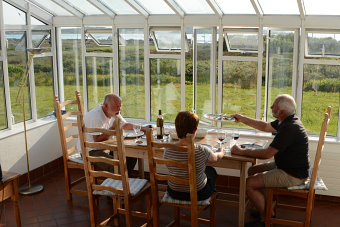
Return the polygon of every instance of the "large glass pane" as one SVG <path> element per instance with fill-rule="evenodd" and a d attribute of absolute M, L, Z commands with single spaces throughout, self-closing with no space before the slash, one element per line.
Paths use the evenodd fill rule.
<path fill-rule="evenodd" d="M 110 8 L 113 12 L 120 15 L 124 15 L 139 14 L 139 13 L 132 8 L 125 0 L 113 0 L 115 1 L 109 0 L 101 0 L 104 4 Z"/>
<path fill-rule="evenodd" d="M 64 82 L 64 95 L 65 99 L 74 99 L 76 90 L 83 92 L 82 85 L 82 76 L 81 53 L 81 32 L 80 28 L 61 28 L 62 49 Z"/>
<path fill-rule="evenodd" d="M 158 110 L 161 109 L 162 113 L 166 113 L 163 119 L 167 122 L 171 122 L 173 123 L 177 114 L 181 108 L 181 99 L 180 76 L 180 60 L 168 59 L 150 59 L 151 83 L 151 120 L 156 121 L 158 114 Z"/>
<path fill-rule="evenodd" d="M 337 131 L 338 119 L 339 114 L 340 82 L 340 66 L 322 65 L 315 65 L 305 64 L 304 67 L 303 90 L 302 111 L 302 115 L 301 119 L 305 127 L 309 133 L 316 134 L 320 132 L 322 120 L 328 105 L 332 107 L 331 120 L 327 131 L 327 135 L 335 136 Z"/>
<path fill-rule="evenodd" d="M 34 25 L 46 25 L 46 24 L 32 16 L 30 17 L 31 21 L 31 24 Z"/>
<path fill-rule="evenodd" d="M 0 129 L 2 129 L 7 128 L 6 113 L 5 97 L 4 90 L 4 83 L 3 79 L 4 79 L 3 75 L 3 71 L 2 66 L 3 68 L 3 62 L 0 61 Z"/>
<path fill-rule="evenodd" d="M 145 97 L 144 74 L 144 29 L 134 29 L 119 29 L 119 34 L 125 41 L 125 45 L 119 45 L 120 87 L 120 96 L 123 101 L 123 106 L 122 110 L 123 116 L 129 117 L 140 118 L 145 118 Z"/>
<path fill-rule="evenodd" d="M 197 53 L 197 75 L 196 82 L 197 80 L 196 95 L 196 112 L 201 119 L 203 119 L 203 114 L 212 112 L 212 97 L 210 81 L 210 74 L 211 66 L 210 68 L 211 60 L 212 36 L 212 29 L 197 29 L 196 31 L 197 43 L 196 47 Z M 191 95 L 188 90 L 186 93 L 188 93 Z"/>
<path fill-rule="evenodd" d="M 308 15 L 340 15 L 340 13 L 338 9 L 340 8 L 340 1 L 336 0 L 321 0 L 323 1 L 317 0 L 305 0 L 303 1 L 305 8 L 307 16 Z"/>
<path fill-rule="evenodd" d="M 15 123 L 23 121 L 23 115 L 22 102 L 21 95 L 17 98 L 21 82 L 24 76 L 27 58 L 26 47 L 26 33 L 21 31 L 21 32 L 14 32 L 6 32 L 6 37 L 8 45 L 7 53 L 8 63 L 8 70 L 10 89 L 11 104 L 11 108 L 14 120 Z M 24 88 L 25 104 L 25 115 L 26 119 L 31 119 L 30 96 L 29 98 L 28 78 L 26 84 L 26 88 Z"/>
<path fill-rule="evenodd" d="M 43 52 L 50 52 L 51 50 L 51 41 L 50 30 L 33 30 L 32 33 L 32 44 L 33 48 L 42 48 L 46 50 Z"/>
<path fill-rule="evenodd" d="M 340 34 L 334 33 L 324 33 L 312 32 L 308 32 L 307 41 L 308 45 L 307 47 L 307 51 L 308 55 L 312 56 L 321 57 L 340 56 Z"/>
<path fill-rule="evenodd" d="M 141 4 L 149 13 L 154 14 L 175 14 L 175 12 L 170 8 L 168 4 L 167 5 L 164 1 L 154 0 L 138 0 Z"/>
<path fill-rule="evenodd" d="M 178 4 L 186 13 L 191 14 L 214 14 L 214 12 L 205 0 L 176 0 L 176 1 Z"/>
<path fill-rule="evenodd" d="M 4 20 L 4 24 L 11 25 L 26 25 L 26 13 L 5 2 L 6 1 L 2 1 L 3 7 L 3 16 L 2 14 Z"/>
<path fill-rule="evenodd" d="M 52 112 L 54 109 L 53 98 L 54 94 L 53 87 L 53 78 L 52 61 L 52 57 L 40 57 L 38 58 L 34 58 L 34 72 L 36 96 L 37 114 L 37 118 L 41 118 Z"/>
<path fill-rule="evenodd" d="M 294 15 L 300 14 L 298 7 L 297 1 L 295 0 L 276 1 L 270 0 L 258 0 L 259 4 L 260 4 L 264 14 L 296 14 Z"/>
<path fill-rule="evenodd" d="M 292 85 L 293 63 L 294 36 L 294 31 L 270 31 L 270 39 L 267 39 L 268 41 L 267 45 L 269 45 L 269 53 L 267 58 L 268 62 L 268 83 L 267 114 L 267 120 L 271 121 L 274 119 L 270 108 L 275 99 L 277 95 L 282 94 L 292 94 Z"/>
<path fill-rule="evenodd" d="M 87 15 L 103 15 L 104 13 L 98 9 L 86 0 L 63 0 L 66 2 L 71 5 L 75 8 Z"/>
<path fill-rule="evenodd" d="M 110 27 L 87 27 L 86 30 L 85 35 L 86 39 L 85 43 L 86 47 L 86 52 L 107 53 L 112 53 L 112 28 Z"/>
<path fill-rule="evenodd" d="M 105 95 L 109 93 L 113 93 L 113 73 L 112 64 L 113 66 L 112 58 L 102 57 L 86 57 L 86 65 L 88 96 L 88 109 L 91 110 L 99 104 L 103 103 Z"/>
<path fill-rule="evenodd" d="M 73 15 L 66 10 L 51 0 L 35 0 L 36 3 L 44 9 L 51 13 L 55 15 L 62 16 L 71 16 Z"/>
<path fill-rule="evenodd" d="M 251 62 L 229 61 L 223 61 L 223 86 L 222 90 L 223 94 L 222 100 L 223 104 L 223 113 L 229 115 L 237 113 L 250 117 L 255 118 L 256 116 L 256 97 L 257 75 L 257 62 Z M 223 123 L 223 126 L 232 127 L 248 127 L 243 124 Z"/>
<path fill-rule="evenodd" d="M 225 15 L 226 14 L 254 14 L 256 13 L 254 9 L 254 8 L 249 0 L 215 0 Z"/>

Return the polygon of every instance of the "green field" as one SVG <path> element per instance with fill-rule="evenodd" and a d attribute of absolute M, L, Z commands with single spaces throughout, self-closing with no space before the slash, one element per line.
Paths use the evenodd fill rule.
<path fill-rule="evenodd" d="M 328 105 L 332 106 L 332 110 L 331 119 L 328 131 L 328 135 L 336 135 L 338 120 L 339 98 L 338 93 L 320 92 L 309 91 L 303 93 L 302 120 L 308 132 L 312 134 L 319 133 L 323 116 Z M 240 113 L 251 117 L 255 117 L 255 105 L 254 100 L 255 89 L 238 89 L 236 93 L 232 87 L 224 84 L 223 91 L 224 91 L 223 100 L 224 110 L 227 114 Z M 167 108 L 169 111 L 165 117 L 165 122 L 173 122 L 178 111 L 180 111 L 180 86 L 177 84 L 172 85 L 179 93 L 175 96 L 171 95 L 158 95 L 166 90 L 167 85 L 162 85 L 159 87 L 152 85 L 151 90 L 157 90 L 158 94 L 154 92 L 151 98 L 152 120 L 155 120 L 158 112 L 156 107 L 164 107 L 164 109 L 171 104 L 172 108 Z M 122 111 L 123 115 L 127 117 L 144 118 L 144 84 L 138 86 L 134 85 L 127 85 L 124 89 L 127 96 L 123 98 L 123 107 Z M 36 86 L 38 112 L 38 116 L 41 117 L 54 110 L 53 103 L 52 86 Z M 197 100 L 197 112 L 200 117 L 210 109 L 210 84 L 198 84 L 197 91 L 201 98 Z M 21 105 L 16 102 L 15 98 L 16 90 L 13 90 L 11 97 L 12 107 L 12 112 L 17 113 L 15 122 L 22 122 L 22 112 Z M 106 93 L 109 89 L 106 87 L 96 87 L 98 104 L 93 100 L 90 104 L 90 109 L 101 103 Z M 186 110 L 192 110 L 192 84 L 186 85 Z M 72 98 L 74 95 L 75 87 L 68 84 L 65 88 L 65 97 Z M 0 128 L 5 128 L 5 110 L 3 106 L 0 106 Z M 93 90 L 93 87 L 89 85 L 88 90 Z M 227 127 L 233 127 L 233 124 L 228 124 Z M 31 116 L 28 112 L 27 117 Z M 239 127 L 242 125 L 236 125 Z"/>

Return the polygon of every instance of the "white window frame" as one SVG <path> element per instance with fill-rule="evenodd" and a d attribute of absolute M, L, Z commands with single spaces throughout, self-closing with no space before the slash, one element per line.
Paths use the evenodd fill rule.
<path fill-rule="evenodd" d="M 231 48 L 229 39 L 228 38 L 228 34 L 238 33 L 251 34 L 258 35 L 259 31 L 259 29 L 257 28 L 224 28 L 223 30 L 224 38 L 227 48 L 228 52 L 241 53 L 258 53 L 258 49 L 256 50 L 249 50 L 233 49 Z M 259 45 L 259 39 L 257 45 L 258 47 Z"/>
<path fill-rule="evenodd" d="M 181 27 L 151 27 L 149 32 L 154 42 L 156 49 L 156 51 L 162 53 L 162 52 L 173 53 L 181 53 L 181 49 L 183 48 L 175 49 L 165 49 L 159 48 L 158 43 L 158 41 L 154 33 L 154 32 L 159 31 L 177 31 L 181 32 Z M 186 33 L 184 31 L 185 45 L 185 52 L 188 52 L 189 50 L 188 41 Z"/>
<path fill-rule="evenodd" d="M 308 35 L 309 33 L 326 34 L 339 34 L 340 36 L 340 30 L 331 30 L 313 29 L 306 29 L 305 48 L 305 54 L 304 52 L 305 57 L 314 58 L 328 58 L 333 59 L 335 60 L 340 58 L 340 53 L 337 55 L 330 55 L 326 54 L 324 55 L 320 55 L 314 54 L 316 55 L 310 54 L 308 54 Z"/>

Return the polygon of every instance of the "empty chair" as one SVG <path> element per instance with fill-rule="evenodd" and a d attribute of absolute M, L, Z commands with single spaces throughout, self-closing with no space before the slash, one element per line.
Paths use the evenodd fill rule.
<path fill-rule="evenodd" d="M 128 178 L 126 162 L 125 148 L 123 140 L 123 135 L 121 123 L 121 120 L 117 118 L 114 122 L 115 130 L 111 130 L 96 128 L 87 128 L 85 127 L 82 114 L 78 118 L 78 123 L 81 145 L 82 154 L 85 166 L 85 173 L 88 193 L 91 225 L 92 227 L 99 226 L 107 226 L 112 219 L 114 225 L 119 225 L 118 214 L 125 214 L 125 226 L 132 226 L 132 216 L 135 216 L 147 219 L 147 222 L 142 226 L 146 226 L 152 222 L 151 215 L 150 188 L 150 184 L 146 179 Z M 110 196 L 113 200 L 113 215 L 97 224 L 97 218 L 95 206 L 97 204 L 96 199 L 99 196 Z M 95 142 L 88 142 L 87 140 L 86 133 L 101 133 L 116 137 L 116 142 L 111 141 Z M 98 148 L 113 151 L 113 160 L 105 157 L 94 157 L 89 155 L 88 148 Z M 93 169 L 94 163 L 103 162 L 118 168 L 119 171 L 115 173 L 104 171 L 97 171 Z M 141 198 L 145 198 L 146 212 L 133 211 L 132 206 L 134 202 Z M 124 203 L 123 209 L 120 205 L 122 199 Z"/>
<path fill-rule="evenodd" d="M 175 224 L 179 226 L 181 218 L 187 218 L 180 215 L 180 208 L 184 208 L 190 210 L 190 214 L 191 226 L 198 226 L 198 222 L 204 223 L 212 226 L 216 226 L 216 193 L 206 200 L 200 201 L 197 200 L 197 192 L 195 160 L 195 151 L 192 134 L 186 136 L 188 146 L 181 146 L 173 144 L 153 141 L 152 131 L 148 128 L 147 133 L 148 159 L 149 163 L 150 179 L 152 194 L 153 226 L 160 226 L 159 213 L 159 206 L 163 204 L 174 207 L 175 217 L 174 221 L 168 225 Z M 169 180 L 182 184 L 190 186 L 190 201 L 185 201 L 172 199 L 165 190 L 161 190 L 161 184 L 168 181 Z M 172 165 L 181 168 L 189 169 L 189 179 L 177 177 L 162 173 L 159 167 L 163 167 L 164 171 L 164 165 Z M 163 158 L 163 148 L 169 148 L 178 151 L 187 153 L 188 157 L 188 163 Z M 210 206 L 210 220 L 198 217 L 200 212 Z"/>
<path fill-rule="evenodd" d="M 267 194 L 268 195 L 266 207 L 266 227 L 269 227 L 273 223 L 285 225 L 296 226 L 302 226 L 306 227 L 310 226 L 312 211 L 314 204 L 315 188 L 315 184 L 317 177 L 319 167 L 321 160 L 321 156 L 323 149 L 324 145 L 324 141 L 327 133 L 327 129 L 329 122 L 330 118 L 331 107 L 328 107 L 327 113 L 325 113 L 324 118 L 322 125 L 315 157 L 313 166 L 312 173 L 309 179 L 310 184 L 300 185 L 306 189 L 297 189 L 293 190 L 285 188 L 269 188 Z M 275 212 L 276 217 L 276 208 L 281 207 L 286 209 L 305 210 L 305 217 L 303 221 L 289 220 L 281 219 L 283 218 L 272 217 L 272 210 L 274 206 Z M 296 197 L 306 199 L 306 206 L 299 206 L 287 204 L 281 204 L 276 198 L 276 203 L 273 204 L 274 198 L 281 195 Z"/>
<path fill-rule="evenodd" d="M 65 124 L 64 120 L 71 116 L 77 117 L 79 114 L 83 114 L 83 107 L 80 96 L 80 93 L 77 91 L 75 92 L 76 98 L 75 100 L 67 100 L 61 103 L 59 101 L 58 97 L 54 95 L 54 101 L 55 109 L 58 125 L 61 144 L 63 156 L 64 170 L 67 199 L 70 200 L 72 199 L 72 193 L 83 195 L 87 195 L 86 190 L 76 189 L 75 190 L 74 186 L 80 183 L 85 181 L 85 177 L 83 174 L 81 177 L 71 181 L 71 176 L 70 169 L 84 169 L 83 161 L 79 152 L 77 151 L 76 144 L 78 140 L 78 130 L 77 123 L 71 123 Z M 73 107 L 76 106 L 77 111 L 70 111 L 63 114 L 64 110 L 63 109 L 67 107 Z"/>

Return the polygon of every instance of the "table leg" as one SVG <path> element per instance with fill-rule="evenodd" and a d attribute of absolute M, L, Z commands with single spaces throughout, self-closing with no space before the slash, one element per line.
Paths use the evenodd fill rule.
<path fill-rule="evenodd" d="M 13 188 L 14 194 L 12 195 L 12 199 L 14 206 L 14 210 L 16 218 L 17 227 L 21 227 L 20 211 L 19 209 L 18 202 L 19 198 L 18 189 L 18 182 L 16 178 L 12 183 L 13 183 Z"/>
<path fill-rule="evenodd" d="M 142 180 L 143 179 L 145 178 L 144 171 L 144 159 L 140 158 L 138 158 L 138 170 L 139 176 Z"/>
<path fill-rule="evenodd" d="M 244 226 L 245 210 L 245 206 L 246 188 L 246 162 L 242 162 L 241 164 L 240 173 L 240 179 L 239 198 L 239 218 L 238 225 L 239 227 L 243 227 Z"/>

